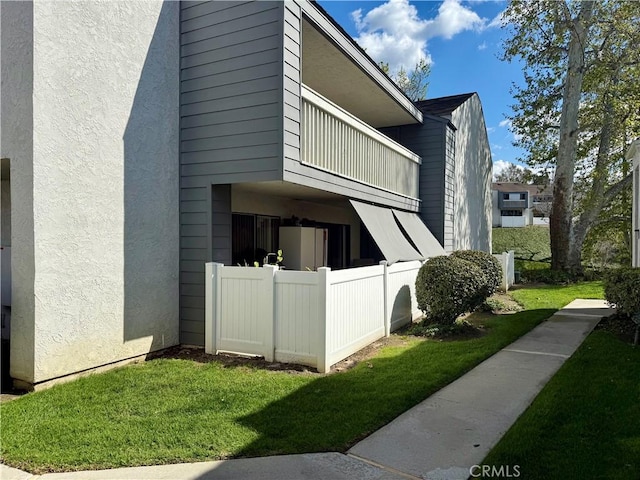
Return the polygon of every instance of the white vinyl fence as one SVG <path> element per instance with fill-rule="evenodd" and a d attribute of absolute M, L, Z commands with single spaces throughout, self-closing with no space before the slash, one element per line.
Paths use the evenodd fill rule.
<path fill-rule="evenodd" d="M 515 282 L 514 266 L 514 252 L 512 249 L 511 251 L 500 253 L 502 254 L 494 254 L 494 257 L 499 260 L 501 267 L 502 265 L 503 276 L 500 288 L 506 292 Z"/>
<path fill-rule="evenodd" d="M 321 268 L 314 272 L 280 270 L 274 266 L 265 266 L 261 268 L 224 266 L 218 263 L 206 263 L 205 349 L 207 353 L 228 352 L 261 356 L 267 360 L 302 364 L 315 367 L 321 372 L 327 372 L 332 365 L 421 315 L 415 299 L 415 281 L 421 261 L 397 263 L 388 267 L 383 261 L 380 265 L 333 271 L 329 268 Z"/>

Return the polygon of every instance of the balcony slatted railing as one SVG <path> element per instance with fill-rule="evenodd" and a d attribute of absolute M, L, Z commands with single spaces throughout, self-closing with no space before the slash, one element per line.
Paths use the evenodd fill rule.
<path fill-rule="evenodd" d="M 303 85 L 301 89 L 303 100 L 303 119 L 302 159 L 304 163 L 340 176 L 408 197 L 418 198 L 419 169 L 421 161 L 419 156 L 397 143 L 314 91 Z"/>

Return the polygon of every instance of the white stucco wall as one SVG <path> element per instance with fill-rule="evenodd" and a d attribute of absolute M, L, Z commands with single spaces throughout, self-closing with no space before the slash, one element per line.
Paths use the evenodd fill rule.
<path fill-rule="evenodd" d="M 470 249 L 491 252 L 492 203 L 491 192 L 492 160 L 481 103 L 478 95 L 473 95 L 452 113 L 452 123 L 457 127 L 455 149 L 455 188 L 456 196 L 454 204 L 454 232 L 455 250 Z"/>
<path fill-rule="evenodd" d="M 502 216 L 501 219 L 501 227 L 524 227 L 528 225 L 526 221 L 526 216 Z"/>
<path fill-rule="evenodd" d="M 155 1 L 115 2 L 67 2 L 39 1 L 33 3 L 33 145 L 32 178 L 34 257 L 35 273 L 33 281 L 34 312 L 25 312 L 21 321 L 34 323 L 32 339 L 12 338 L 12 374 L 29 383 L 45 381 L 60 376 L 135 356 L 178 343 L 178 239 L 179 3 Z M 14 354 L 30 340 L 34 346 L 32 376 L 26 379 Z M 14 247 L 14 264 L 19 262 Z M 13 327 L 17 323 L 14 306 Z M 12 169 L 12 187 L 16 187 Z"/>
<path fill-rule="evenodd" d="M 501 212 L 499 206 L 498 196 L 500 192 L 496 190 L 491 190 L 492 208 L 492 226 L 497 227 L 501 226 Z"/>
<path fill-rule="evenodd" d="M 33 83 L 33 4 L 29 2 L 4 2 L 0 3 L 0 60 L 1 64 L 0 115 L 0 157 L 10 160 L 11 194 L 11 219 L 12 255 L 14 260 L 12 264 L 12 297 L 11 328 L 12 342 L 10 365 L 14 374 L 20 378 L 32 378 L 34 370 L 34 320 L 35 308 L 34 285 L 35 271 L 33 205 L 33 132 L 32 128 L 33 114 L 32 89 Z"/>

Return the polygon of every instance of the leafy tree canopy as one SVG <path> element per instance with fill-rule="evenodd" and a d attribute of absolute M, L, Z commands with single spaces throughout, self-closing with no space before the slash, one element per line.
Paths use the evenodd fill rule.
<path fill-rule="evenodd" d="M 404 67 L 400 68 L 396 74 L 391 74 L 388 63 L 380 62 L 379 66 L 398 86 L 411 100 L 418 101 L 426 99 L 426 95 L 428 87 L 428 78 L 431 71 L 430 64 L 424 59 L 419 60 L 411 71 L 407 72 Z"/>
<path fill-rule="evenodd" d="M 521 59 L 524 65 L 524 86 L 514 86 L 513 114 L 510 118 L 516 138 L 515 144 L 528 152 L 521 160 L 532 166 L 552 164 L 555 168 L 553 205 L 551 215 L 552 268 L 573 272 L 580 271 L 583 244 L 591 229 L 609 215 L 610 206 L 621 201 L 615 208 L 624 216 L 630 216 L 630 202 L 623 200 L 628 197 L 631 182 L 630 167 L 625 157 L 627 147 L 640 131 L 640 2 L 617 0 L 602 1 L 540 0 L 536 2 L 517 0 L 510 3 L 506 12 L 510 34 L 504 45 L 504 60 Z"/>

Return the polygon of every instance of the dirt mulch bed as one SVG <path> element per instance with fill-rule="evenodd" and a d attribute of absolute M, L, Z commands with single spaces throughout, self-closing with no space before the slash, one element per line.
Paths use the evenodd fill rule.
<path fill-rule="evenodd" d="M 190 360 L 199 363 L 208 363 L 215 362 L 221 364 L 224 368 L 245 367 L 261 369 L 272 371 L 286 372 L 292 374 L 322 375 L 315 368 L 296 364 L 265 361 L 263 357 L 251 357 L 229 354 L 223 354 L 213 355 L 205 353 L 203 348 L 183 346 L 175 346 L 148 355 L 147 360 L 160 358 Z M 406 345 L 408 341 L 397 335 L 392 335 L 387 338 L 382 338 L 332 366 L 330 373 L 335 373 L 351 369 L 359 363 L 372 359 L 384 346 L 399 346 Z"/>

